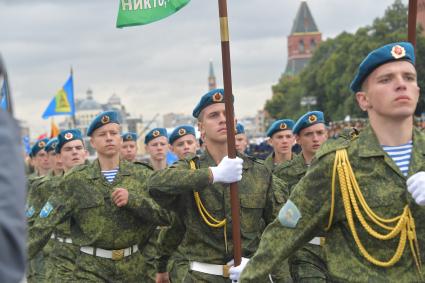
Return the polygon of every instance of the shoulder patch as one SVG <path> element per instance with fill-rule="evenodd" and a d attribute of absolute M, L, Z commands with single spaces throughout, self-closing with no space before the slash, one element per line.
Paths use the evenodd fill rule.
<path fill-rule="evenodd" d="M 28 207 L 25 212 L 25 216 L 28 218 L 31 218 L 33 215 L 35 211 L 34 207 L 32 206 L 30 207 Z"/>
<path fill-rule="evenodd" d="M 39 216 L 41 218 L 47 218 L 53 209 L 53 207 L 51 203 L 50 202 L 46 202 L 42 209 L 41 210 Z"/>
<path fill-rule="evenodd" d="M 287 201 L 284 205 L 279 212 L 278 218 L 282 226 L 290 228 L 295 228 L 299 220 L 302 216 L 299 210 L 295 204 L 290 200 L 287 200 Z"/>

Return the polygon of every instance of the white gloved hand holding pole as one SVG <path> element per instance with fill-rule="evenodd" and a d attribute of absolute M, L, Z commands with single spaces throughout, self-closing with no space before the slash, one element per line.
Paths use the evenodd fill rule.
<path fill-rule="evenodd" d="M 221 182 L 222 183 L 232 183 L 240 181 L 242 177 L 242 167 L 243 161 L 241 158 L 237 157 L 233 159 L 228 158 L 228 156 L 225 156 L 218 165 L 213 167 L 208 167 L 211 171 L 212 175 L 213 183 Z"/>
<path fill-rule="evenodd" d="M 421 171 L 411 176 L 407 181 L 407 188 L 412 197 L 418 205 L 423 206 L 425 206 L 425 172 Z"/>
<path fill-rule="evenodd" d="M 231 266 L 229 270 L 229 277 L 232 281 L 233 282 L 238 282 L 242 272 L 246 266 L 250 259 L 242 257 L 241 260 L 241 264 L 237 266 L 233 266 L 234 264 L 234 260 L 232 260 L 226 264 L 230 266 Z"/>

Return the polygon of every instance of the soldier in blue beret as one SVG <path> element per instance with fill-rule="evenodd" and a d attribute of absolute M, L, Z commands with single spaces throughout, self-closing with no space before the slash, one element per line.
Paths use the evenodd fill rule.
<path fill-rule="evenodd" d="M 30 152 L 31 162 L 34 167 L 35 172 L 34 173 L 33 177 L 39 176 L 43 176 L 47 175 L 51 168 L 51 166 L 47 152 L 45 151 L 45 147 L 50 139 L 46 138 L 44 139 L 38 140 L 32 147 Z M 31 178 L 30 176 L 29 179 Z"/>
<path fill-rule="evenodd" d="M 198 128 L 205 143 L 205 152 L 198 156 L 190 156 L 177 162 L 168 168 L 153 173 L 149 180 L 149 192 L 160 205 L 176 213 L 183 224 L 182 234 L 176 236 L 178 240 L 169 242 L 175 244 L 174 249 L 179 255 L 175 263 L 177 277 L 170 277 L 171 281 L 180 282 L 230 282 L 237 279 L 238 269 L 232 266 L 232 252 L 233 246 L 231 238 L 231 214 L 229 193 L 227 184 L 239 181 L 239 197 L 241 208 L 242 266 L 246 264 L 249 258 L 257 248 L 257 244 L 266 225 L 274 219 L 277 212 L 285 200 L 285 184 L 268 170 L 262 162 L 246 155 L 239 155 L 234 159 L 227 158 L 227 131 L 224 100 L 225 93 L 220 88 L 204 94 L 192 113 L 198 120 Z M 165 273 L 167 264 L 160 261 L 161 272 Z M 265 276 L 256 282 L 267 282 L 269 276 Z M 163 246 L 168 242 L 160 241 Z"/>
<path fill-rule="evenodd" d="M 170 147 L 173 153 L 177 155 L 178 159 L 183 159 L 190 155 L 195 155 L 198 147 L 196 136 L 195 127 L 188 125 L 183 125 L 175 128 L 171 134 L 169 138 Z"/>
<path fill-rule="evenodd" d="M 138 138 L 137 134 L 133 132 L 126 132 L 121 135 L 122 139 L 121 154 L 121 158 L 122 158 L 130 162 L 135 162 L 136 160 L 138 148 L 137 142 Z"/>
<path fill-rule="evenodd" d="M 235 146 L 237 151 L 242 154 L 246 153 L 246 152 L 248 145 L 248 140 L 244 127 L 241 123 L 237 123 L 236 127 L 235 136 Z"/>
<path fill-rule="evenodd" d="M 57 156 L 56 152 L 56 148 L 58 144 L 58 138 L 53 138 L 49 140 L 50 141 L 46 144 L 45 151 L 47 152 L 51 166 L 51 172 L 50 172 L 53 176 L 57 176 L 62 175 L 63 171 L 63 165 L 61 159 Z"/>
<path fill-rule="evenodd" d="M 274 173 L 288 184 L 290 192 L 305 174 L 312 161 L 314 154 L 318 151 L 320 147 L 327 139 L 327 134 L 323 112 L 317 111 L 312 111 L 306 113 L 299 118 L 293 127 L 293 131 L 297 143 L 301 148 L 301 152 L 291 160 L 281 164 L 275 168 Z M 329 281 L 329 277 L 327 272 L 326 263 L 319 237 L 316 237 L 303 247 L 291 255 L 288 259 L 292 279 L 296 282 L 307 280 Z M 279 271 L 275 272 L 279 275 Z"/>
<path fill-rule="evenodd" d="M 417 250 L 425 245 L 425 208 L 425 174 L 424 170 L 425 134 L 413 127 L 413 117 L 419 97 L 419 91 L 413 46 L 405 41 L 386 45 L 372 51 L 361 63 L 351 85 L 360 108 L 368 114 L 370 124 L 360 131 L 346 130 L 337 139 L 325 142 L 317 152 L 305 176 L 298 182 L 276 220 L 263 233 L 259 248 L 242 273 L 241 282 L 258 282 L 284 259 L 318 235 L 326 235 L 324 246 L 330 281 L 335 282 L 423 282 L 424 272 L 420 262 L 424 260 L 423 252 Z"/>
<path fill-rule="evenodd" d="M 265 164 L 270 170 L 274 170 L 275 167 L 280 164 L 293 158 L 292 147 L 295 142 L 295 136 L 293 135 L 293 131 L 294 121 L 290 119 L 279 119 L 272 123 L 268 129 L 266 133 L 268 140 L 269 145 L 273 146 L 273 151 L 265 160 Z"/>
<path fill-rule="evenodd" d="M 97 153 L 97 159 L 91 163 L 77 166 L 65 174 L 60 183 L 60 189 L 50 196 L 38 215 L 29 230 L 29 243 L 28 254 L 31 259 L 48 242 L 55 228 L 68 220 L 70 224 L 69 239 L 61 239 L 67 242 L 70 238 L 73 244 L 79 247 L 71 282 L 95 282 L 99 281 L 124 282 L 150 282 L 143 267 L 144 259 L 139 250 L 143 247 L 154 231 L 156 226 L 167 225 L 169 221 L 168 217 L 150 197 L 147 191 L 146 184 L 150 171 L 144 167 L 120 159 L 120 151 L 122 140 L 120 133 L 121 129 L 116 112 L 108 111 L 99 114 L 92 122 L 89 127 L 90 143 Z M 81 145 L 79 139 L 64 144 L 61 150 L 62 155 L 66 148 L 75 142 Z"/>
<path fill-rule="evenodd" d="M 147 153 L 151 156 L 149 161 L 154 170 L 159 170 L 164 169 L 167 165 L 166 159 L 167 153 L 169 149 L 168 136 L 167 132 L 165 128 L 154 128 L 147 133 L 145 137 L 145 149 Z"/>

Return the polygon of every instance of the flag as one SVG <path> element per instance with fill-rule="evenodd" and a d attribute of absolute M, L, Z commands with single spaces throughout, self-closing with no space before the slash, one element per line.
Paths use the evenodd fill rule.
<path fill-rule="evenodd" d="M 51 123 L 51 127 L 50 138 L 53 138 L 58 136 L 60 131 L 58 127 L 55 123 L 52 117 Z"/>
<path fill-rule="evenodd" d="M 49 117 L 57 115 L 69 115 L 73 116 L 75 113 L 74 96 L 73 81 L 72 72 L 70 77 L 52 100 L 44 112 L 42 116 L 43 119 L 47 119 Z"/>
<path fill-rule="evenodd" d="M 40 135 L 35 139 L 38 141 L 44 139 L 48 137 L 47 133 L 44 133 Z"/>
<path fill-rule="evenodd" d="M 2 59 L 0 55 L 0 75 L 3 79 L 3 82 L 1 86 L 0 93 L 0 109 L 4 111 L 8 111 L 9 113 L 13 113 L 12 108 L 11 99 L 10 88 L 9 88 L 7 72 Z"/>
<path fill-rule="evenodd" d="M 116 27 L 120 28 L 132 26 L 148 24 L 152 22 L 160 20 L 169 16 L 175 13 L 189 3 L 190 0 L 120 0 L 117 20 Z"/>
<path fill-rule="evenodd" d="M 8 89 L 7 82 L 8 81 L 4 80 L 3 85 L 0 92 L 1 101 L 0 102 L 0 108 L 5 111 L 7 111 L 8 105 L 7 97 L 8 93 Z"/>
<path fill-rule="evenodd" d="M 30 141 L 29 136 L 24 136 L 22 139 L 22 141 L 24 148 L 26 154 L 29 155 L 31 150 Z"/>

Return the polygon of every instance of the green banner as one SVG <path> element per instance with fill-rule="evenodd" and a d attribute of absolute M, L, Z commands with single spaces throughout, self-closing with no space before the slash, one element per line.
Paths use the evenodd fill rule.
<path fill-rule="evenodd" d="M 173 14 L 185 6 L 190 0 L 120 0 L 118 16 L 116 26 L 117 28 L 121 28 L 131 26 L 148 24 L 152 22 L 160 20 Z"/>

